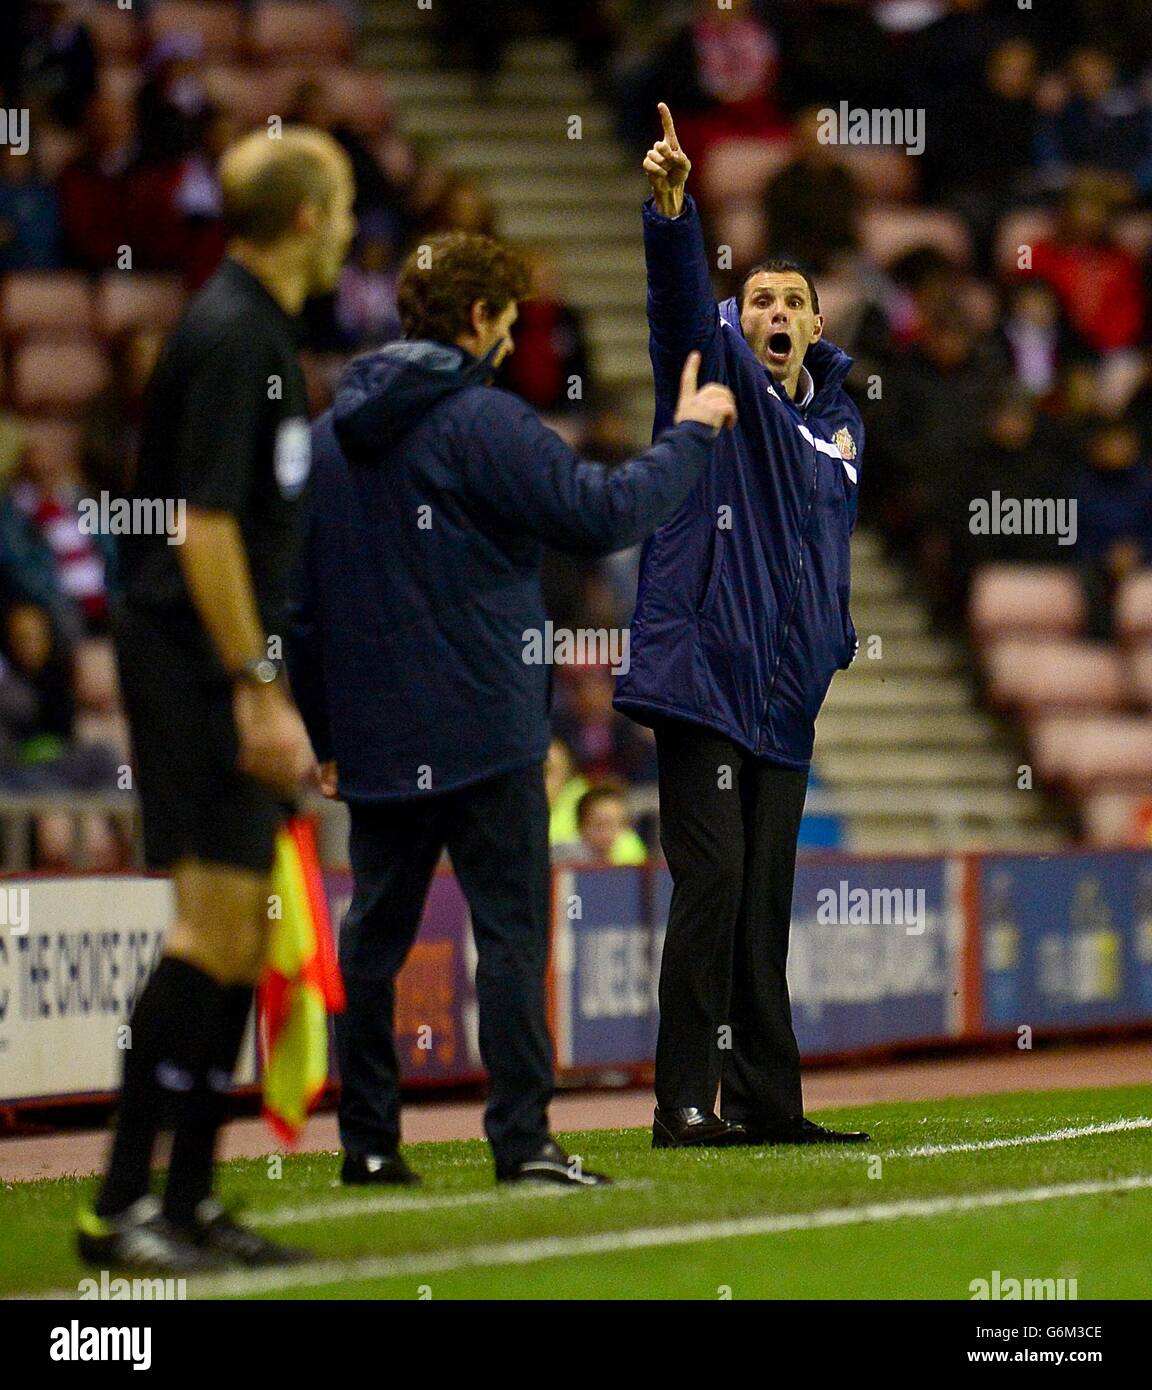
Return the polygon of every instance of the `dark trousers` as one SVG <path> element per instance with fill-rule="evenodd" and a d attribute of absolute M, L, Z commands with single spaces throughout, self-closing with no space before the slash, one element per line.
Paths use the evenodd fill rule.
<path fill-rule="evenodd" d="M 418 800 L 351 806 L 350 860 L 354 878 L 354 897 L 341 933 L 339 954 L 347 992 L 347 1008 L 335 1025 L 341 1077 L 340 1128 L 343 1149 L 355 1156 L 390 1153 L 399 1142 L 399 1070 L 393 1032 L 395 979 L 416 936 L 428 888 L 444 847 L 470 906 L 478 959 L 479 1043 L 491 1085 L 484 1126 L 499 1167 L 518 1163 L 535 1152 L 548 1134 L 547 1108 L 553 1091 L 552 1051 L 546 1023 L 546 968 L 549 944 L 549 873 L 548 810 L 541 765 L 537 762 L 459 790 Z"/>
<path fill-rule="evenodd" d="M 659 983 L 660 1021 L 656 1060 L 656 1099 L 660 1107 L 713 1109 L 719 1085 L 723 1118 L 772 1127 L 802 1114 L 799 1054 L 792 1026 L 786 969 L 797 840 L 806 791 L 807 773 L 757 760 L 718 734 L 677 721 L 657 728 L 662 844 L 674 882 Z"/>

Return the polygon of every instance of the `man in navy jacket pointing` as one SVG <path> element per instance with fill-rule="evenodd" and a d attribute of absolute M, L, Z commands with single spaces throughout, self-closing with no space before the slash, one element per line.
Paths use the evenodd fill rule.
<path fill-rule="evenodd" d="M 685 355 L 669 427 L 645 454 L 613 471 L 581 461 L 519 398 L 487 384 L 505 354 L 528 274 L 516 253 L 489 238 L 450 231 L 417 246 L 402 270 L 397 297 L 405 339 L 351 364 L 338 386 L 334 407 L 314 427 L 312 499 L 302 578 L 288 647 L 292 687 L 328 784 L 349 803 L 354 896 L 339 942 L 348 1000 L 336 1029 L 342 1087 L 340 1122 L 346 1184 L 413 1182 L 399 1150 L 399 1076 L 393 1033 L 394 982 L 417 932 L 430 879 L 445 847 L 470 906 L 478 957 L 479 1042 L 491 1085 L 485 1123 L 500 1179 L 592 1184 L 602 1180 L 570 1160 L 548 1135 L 552 1061 L 545 1011 L 549 876 L 548 815 L 542 768 L 549 742 L 550 668 L 530 659 L 546 623 L 539 578 L 544 545 L 597 555 L 635 544 L 676 512 L 712 456 L 718 432 L 735 420 L 731 393 L 719 384 L 697 389 L 698 354 Z"/>
<path fill-rule="evenodd" d="M 616 707 L 657 732 L 662 842 L 675 883 L 662 959 L 654 1145 L 859 1141 L 867 1135 L 832 1133 L 803 1118 L 799 1061 L 785 976 L 796 848 L 817 715 L 835 671 L 851 664 L 857 643 L 849 612 L 849 537 L 855 523 L 863 441 L 860 416 L 842 386 L 852 361 L 822 337 L 823 320 L 812 279 L 795 263 L 771 260 L 748 273 L 739 297 L 715 304 L 698 212 L 684 186 L 691 166 L 678 141 L 668 106 L 659 105 L 664 132 L 643 161 L 653 193 L 644 209 L 651 356 L 655 380 L 657 432 L 672 418 L 678 365 L 689 351 L 699 351 L 705 376 L 731 387 L 740 422 L 719 441 L 714 461 L 680 509 L 645 545 L 631 636 L 631 669 L 617 684 Z"/>

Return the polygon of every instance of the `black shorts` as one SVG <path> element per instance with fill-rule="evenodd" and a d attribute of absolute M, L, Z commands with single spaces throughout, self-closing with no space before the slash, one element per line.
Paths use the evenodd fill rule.
<path fill-rule="evenodd" d="M 272 866 L 276 833 L 283 815 L 277 795 L 237 769 L 238 741 L 233 717 L 231 683 L 214 657 L 203 630 L 194 619 L 153 614 L 134 608 L 124 608 L 116 620 L 115 637 L 123 700 L 133 745 L 136 787 L 141 803 L 146 863 L 150 869 L 167 869 L 180 860 L 189 858 L 266 874 Z"/>

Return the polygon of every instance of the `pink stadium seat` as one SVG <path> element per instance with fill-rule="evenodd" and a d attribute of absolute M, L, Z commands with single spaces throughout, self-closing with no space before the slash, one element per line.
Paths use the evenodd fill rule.
<path fill-rule="evenodd" d="M 821 313 L 825 319 L 825 333 L 835 343 L 849 336 L 848 328 L 861 303 L 861 291 L 849 276 L 821 275 L 817 286 Z"/>
<path fill-rule="evenodd" d="M 114 4 L 100 3 L 84 7 L 82 18 L 90 31 L 102 65 L 111 62 L 125 62 L 130 60 L 139 52 L 142 36 L 137 17 L 137 8 L 123 9 Z"/>
<path fill-rule="evenodd" d="M 706 203 L 721 204 L 733 200 L 761 200 L 771 178 L 787 165 L 792 156 L 791 142 L 786 140 L 773 141 L 743 138 L 719 141 L 712 147 L 702 173 L 701 196 Z"/>
<path fill-rule="evenodd" d="M 1141 827 L 1141 820 L 1152 800 L 1147 794 L 1138 791 L 1102 789 L 1087 796 L 1080 807 L 1085 839 L 1088 844 L 1097 847 L 1118 847 L 1149 844 L 1145 833 Z"/>
<path fill-rule="evenodd" d="M 879 201 L 906 201 L 914 195 L 917 183 L 917 161 L 906 156 L 902 151 L 887 147 L 855 146 L 838 147 L 839 159 L 852 175 L 861 193 Z"/>
<path fill-rule="evenodd" d="M 972 257 L 970 237 L 962 221 L 953 213 L 939 209 L 913 208 L 890 205 L 868 208 L 861 217 L 861 238 L 864 249 L 881 265 L 888 265 L 903 254 L 920 246 L 932 246 L 962 265 L 970 264 Z"/>
<path fill-rule="evenodd" d="M 1034 209 L 1022 209 L 1007 214 L 1000 222 L 995 239 L 995 262 L 1001 273 L 1011 276 L 1022 273 L 1023 269 L 1020 264 L 1021 247 L 1035 247 L 1037 242 L 1051 235 L 1055 225 L 1054 215 L 1046 211 Z"/>
<path fill-rule="evenodd" d="M 730 201 L 717 211 L 714 221 L 719 245 L 729 247 L 731 251 L 732 265 L 738 267 L 749 265 L 762 257 L 766 250 L 767 232 L 766 219 L 760 205 L 747 200 L 738 202 Z"/>
<path fill-rule="evenodd" d="M 326 3 L 302 3 L 298 0 L 263 0 L 252 16 L 249 29 L 249 45 L 254 56 L 263 61 L 282 62 L 307 60 L 315 65 L 343 61 L 349 56 L 351 45 L 347 24 L 338 9 Z"/>
<path fill-rule="evenodd" d="M 1110 782 L 1113 786 L 1147 791 L 1152 785 L 1152 718 L 1115 715 L 1084 716 L 1048 716 L 1036 722 L 1031 731 L 1031 742 L 1037 774 L 1044 781 L 1063 783 L 1076 792 L 1083 793 Z"/>
<path fill-rule="evenodd" d="M 96 318 L 98 330 L 104 338 L 112 338 L 131 328 L 141 326 L 167 329 L 177 320 L 185 301 L 185 292 L 178 276 L 137 272 L 108 271 L 102 276 L 96 295 Z"/>
<path fill-rule="evenodd" d="M 46 417 L 38 418 L 32 417 L 21 421 L 29 449 L 52 454 L 65 472 L 74 473 L 79 471 L 83 434 L 82 425 L 76 420 Z"/>
<path fill-rule="evenodd" d="M 1084 603 L 1082 590 L 1075 574 L 1056 566 L 995 564 L 979 567 L 973 576 L 969 600 L 969 622 L 975 634 L 982 638 L 1023 634 L 1074 635 L 1082 625 Z"/>
<path fill-rule="evenodd" d="M 1143 570 L 1129 576 L 1122 584 L 1115 598 L 1115 616 L 1118 633 L 1126 640 L 1152 637 L 1152 570 Z"/>
<path fill-rule="evenodd" d="M 203 74 L 206 89 L 214 102 L 230 111 L 245 125 L 264 123 L 270 115 L 285 116 L 287 100 L 289 96 L 287 70 L 274 71 L 240 66 L 219 64 L 206 67 Z"/>
<path fill-rule="evenodd" d="M 1132 690 L 1137 701 L 1148 708 L 1152 708 L 1152 642 L 1141 646 L 1132 651 L 1129 658 L 1129 668 Z"/>
<path fill-rule="evenodd" d="M 322 76 L 333 110 L 339 121 L 359 133 L 370 138 L 377 136 L 391 125 L 393 109 L 384 74 L 349 67 L 332 68 Z"/>
<path fill-rule="evenodd" d="M 1110 710 L 1122 708 L 1129 700 L 1129 685 L 1125 663 L 1119 650 L 1104 644 L 1068 640 L 1008 638 L 994 642 L 983 652 L 990 696 L 1001 707 L 1018 707 L 1030 714 L 1056 709 Z"/>
<path fill-rule="evenodd" d="M 94 316 L 93 296 L 88 280 L 82 273 L 65 271 L 11 272 L 0 283 L 0 328 L 8 338 L 42 332 L 86 332 L 91 329 Z"/>
<path fill-rule="evenodd" d="M 154 39 L 172 33 L 197 33 L 200 37 L 206 59 L 232 60 L 240 53 L 243 39 L 242 11 L 239 5 L 223 0 L 158 0 L 150 15 L 149 28 Z"/>
<path fill-rule="evenodd" d="M 108 379 L 108 364 L 105 354 L 95 341 L 72 339 L 48 340 L 32 340 L 17 351 L 13 360 L 11 387 L 14 403 L 19 410 L 47 414 L 75 414 L 81 412 Z"/>

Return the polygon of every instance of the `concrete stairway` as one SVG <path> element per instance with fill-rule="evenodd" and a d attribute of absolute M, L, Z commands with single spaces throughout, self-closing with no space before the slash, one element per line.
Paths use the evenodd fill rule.
<path fill-rule="evenodd" d="M 829 800 L 848 820 L 850 847 L 862 850 L 1050 849 L 1069 838 L 1054 806 L 1040 791 L 1018 788 L 1019 767 L 1027 759 L 998 721 L 978 708 L 963 645 L 933 631 L 927 607 L 914 593 L 902 572 L 884 558 L 878 536 L 859 530 L 853 540 L 853 615 L 861 646 L 854 666 L 836 676 L 817 725 L 815 766 L 830 792 Z"/>
<path fill-rule="evenodd" d="M 609 111 L 595 99 L 565 44 L 536 36 L 509 45 L 504 68 L 484 100 L 479 99 L 470 73 L 436 70 L 429 15 L 409 0 L 377 0 L 359 46 L 362 63 L 385 70 L 402 131 L 434 148 L 447 166 L 476 179 L 495 202 L 501 234 L 555 254 L 566 297 L 584 316 L 592 368 L 597 382 L 623 390 L 640 429 L 651 429 L 651 392 L 644 307 L 644 271 L 639 211 L 647 189 L 638 156 L 629 159 L 615 141 Z M 570 118 L 580 118 L 580 139 L 569 138 Z"/>
<path fill-rule="evenodd" d="M 361 40 L 360 61 L 386 72 L 402 130 L 434 148 L 448 166 L 475 178 L 495 202 L 503 235 L 553 251 L 567 297 L 584 315 L 595 377 L 627 394 L 640 442 L 651 428 L 651 402 L 639 209 L 646 190 L 637 152 L 624 153 L 614 139 L 609 113 L 597 102 L 564 44 L 533 36 L 509 45 L 504 69 L 482 100 L 469 73 L 437 70 L 428 14 L 409 0 L 376 0 Z M 996 722 L 976 707 L 962 647 L 934 634 L 928 614 L 898 570 L 885 561 L 877 538 L 860 532 L 854 542 L 853 612 L 862 648 L 851 670 L 838 675 L 818 724 L 816 766 L 828 789 L 823 798 L 845 816 L 853 849 L 924 851 L 970 848 L 1050 848 L 1068 837 L 1041 792 L 1017 790 L 1018 752 Z M 581 139 L 569 139 L 569 120 L 580 117 Z M 869 657 L 869 637 L 881 637 L 881 656 Z"/>

